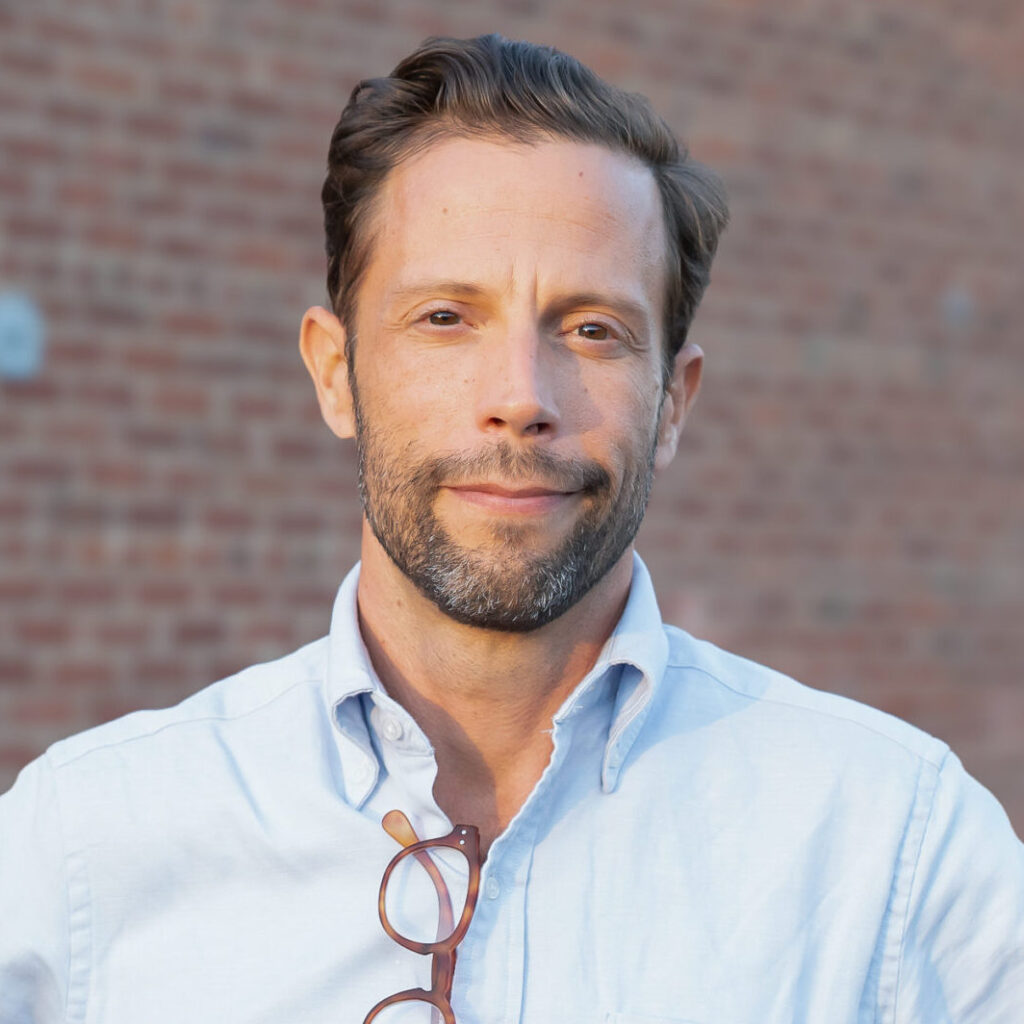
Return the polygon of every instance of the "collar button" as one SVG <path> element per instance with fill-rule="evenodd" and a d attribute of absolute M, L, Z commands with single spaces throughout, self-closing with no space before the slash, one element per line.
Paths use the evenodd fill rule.
<path fill-rule="evenodd" d="M 381 731 L 384 738 L 390 742 L 395 742 L 401 739 L 404 731 L 400 722 L 394 717 L 388 716 L 383 719 L 381 726 Z"/>

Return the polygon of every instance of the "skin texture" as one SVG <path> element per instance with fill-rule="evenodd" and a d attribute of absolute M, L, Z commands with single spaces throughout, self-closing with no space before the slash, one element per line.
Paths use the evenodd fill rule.
<path fill-rule="evenodd" d="M 439 769 L 434 793 L 449 818 L 478 824 L 484 851 L 522 804 L 549 760 L 551 717 L 595 660 L 624 606 L 631 578 L 632 535 L 643 511 L 649 477 L 669 464 L 700 381 L 703 354 L 691 343 L 681 348 L 668 389 L 663 390 L 661 357 L 666 245 L 659 198 L 651 172 L 631 158 L 594 145 L 557 140 L 528 146 L 504 140 L 446 138 L 392 170 L 373 211 L 373 253 L 358 295 L 353 366 L 345 364 L 345 329 L 331 312 L 315 306 L 304 317 L 299 344 L 328 425 L 342 439 L 359 435 L 365 507 L 359 601 L 361 629 L 376 670 L 391 695 L 411 711 L 435 747 Z M 602 528 L 616 536 L 581 562 L 605 561 L 573 594 L 535 620 L 509 624 L 539 599 L 532 580 L 541 565 L 562 564 L 571 541 L 598 537 Z M 454 576 L 476 596 L 458 611 L 400 566 L 405 540 L 421 555 L 462 562 Z M 467 614 L 489 595 L 487 615 Z"/>

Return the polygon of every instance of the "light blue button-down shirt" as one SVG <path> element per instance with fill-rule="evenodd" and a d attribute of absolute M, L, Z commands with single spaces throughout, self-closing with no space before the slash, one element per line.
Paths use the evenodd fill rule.
<path fill-rule="evenodd" d="M 882 713 L 811 689 L 662 625 L 647 573 L 637 559 L 628 607 L 597 663 L 554 718 L 551 764 L 484 864 L 479 906 L 459 953 L 452 998 L 459 1024 L 833 1024 L 877 1022 L 1020 1024 L 1024 1019 L 1024 851 L 995 800 L 966 774 L 944 744 Z M 0 804 L 0 1021 L 108 1024 L 358 1024 L 379 998 L 428 983 L 430 960 L 397 946 L 382 930 L 375 905 L 382 872 L 399 847 L 379 826 L 386 810 L 401 808 L 423 838 L 445 834 L 453 827 L 434 801 L 435 756 L 416 722 L 381 690 L 357 630 L 355 570 L 340 589 L 328 638 L 216 684 L 169 710 L 138 713 L 62 742 L 27 768 Z"/>

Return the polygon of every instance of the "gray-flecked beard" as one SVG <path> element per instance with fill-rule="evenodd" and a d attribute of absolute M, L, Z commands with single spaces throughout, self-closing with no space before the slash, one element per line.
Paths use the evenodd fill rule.
<path fill-rule="evenodd" d="M 470 455 L 450 454 L 407 465 L 367 423 L 352 379 L 360 492 L 364 513 L 375 536 L 393 562 L 439 610 L 460 623 L 491 630 L 526 633 L 557 619 L 592 589 L 618 561 L 636 535 L 645 513 L 653 478 L 655 446 L 653 437 L 647 447 L 646 460 L 632 467 L 615 494 L 608 472 L 595 461 L 557 457 L 538 447 L 517 448 L 502 440 Z M 524 482 L 561 491 L 579 491 L 583 509 L 569 533 L 554 550 L 544 553 L 531 548 L 535 527 L 496 520 L 493 526 L 494 546 L 484 552 L 463 547 L 440 523 L 433 507 L 440 487 L 480 481 Z"/>

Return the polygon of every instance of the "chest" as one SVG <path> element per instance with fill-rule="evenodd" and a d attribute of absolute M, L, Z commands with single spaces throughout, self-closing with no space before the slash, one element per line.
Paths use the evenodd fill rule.
<path fill-rule="evenodd" d="M 886 915 L 887 885 L 847 871 L 845 887 L 825 872 L 808 875 L 805 864 L 782 865 L 769 851 L 697 851 L 672 843 L 644 862 L 580 847 L 572 854 L 550 859 L 540 847 L 521 866 L 485 871 L 477 915 L 460 952 L 453 1000 L 458 1018 L 475 1024 L 614 1021 L 623 1024 L 765 1024 L 801 1021 L 859 1022 L 873 1019 L 872 978 L 878 967 L 879 936 Z"/>

